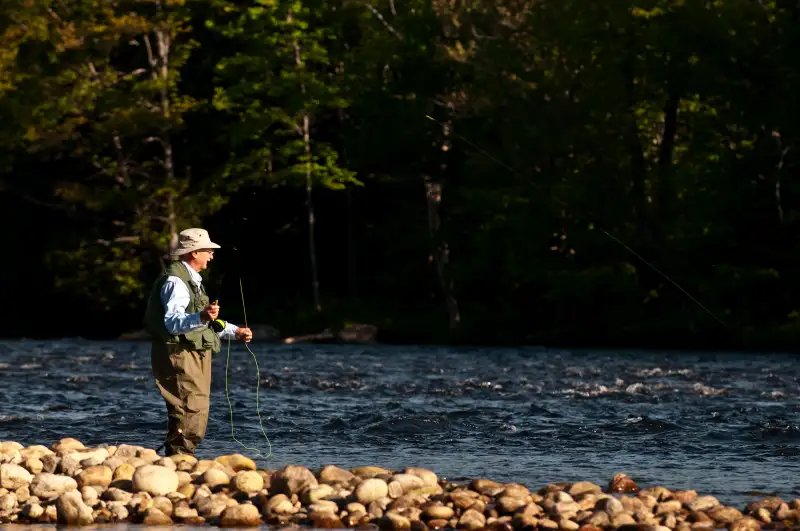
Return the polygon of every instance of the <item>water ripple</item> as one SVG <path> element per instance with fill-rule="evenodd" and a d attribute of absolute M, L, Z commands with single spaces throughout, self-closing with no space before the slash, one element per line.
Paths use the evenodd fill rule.
<path fill-rule="evenodd" d="M 237 440 L 266 454 L 268 446 L 261 433 L 256 407 L 257 387 L 261 419 L 272 444 L 273 458 L 258 463 L 269 468 L 297 462 L 310 466 L 375 464 L 395 468 L 412 465 L 431 467 L 446 478 L 487 476 L 503 481 L 518 481 L 537 487 L 553 481 L 589 480 L 604 484 L 617 472 L 626 472 L 642 484 L 662 484 L 670 488 L 690 488 L 717 496 L 725 502 L 741 505 L 752 499 L 755 489 L 793 498 L 797 490 L 794 470 L 799 460 L 800 365 L 789 355 L 526 349 L 473 349 L 292 345 L 251 346 L 258 357 L 260 375 L 246 349 L 233 345 L 228 386 Z M 143 343 L 68 341 L 0 341 L 0 440 L 16 440 L 24 444 L 49 444 L 69 435 L 89 443 L 122 442 L 160 446 L 166 424 L 164 406 L 151 377 L 149 345 Z M 236 452 L 253 454 L 232 440 L 228 405 L 225 396 L 225 354 L 213 360 L 212 408 L 207 437 L 198 453 L 202 456 Z"/>

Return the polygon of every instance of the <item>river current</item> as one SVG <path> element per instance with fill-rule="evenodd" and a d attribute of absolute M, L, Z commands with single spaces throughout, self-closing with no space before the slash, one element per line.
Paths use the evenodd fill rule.
<path fill-rule="evenodd" d="M 614 473 L 625 472 L 644 488 L 659 485 L 672 489 L 694 489 L 741 508 L 749 501 L 773 494 L 789 499 L 800 496 L 799 456 L 800 364 L 793 354 L 598 350 L 454 348 L 394 346 L 301 345 L 250 344 L 259 368 L 243 345 L 234 343 L 227 359 L 227 343 L 213 361 L 212 408 L 207 437 L 198 451 L 198 458 L 238 452 L 254 458 L 261 468 L 279 468 L 286 464 L 300 464 L 313 468 L 328 464 L 349 467 L 371 464 L 396 469 L 411 466 L 427 467 L 451 481 L 479 477 L 523 483 L 535 490 L 551 482 L 587 480 L 606 486 Z M 165 410 L 151 375 L 149 344 L 137 342 L 47 341 L 0 341 L 0 439 L 49 446 L 63 437 L 75 437 L 87 445 L 125 443 L 159 447 L 166 429 Z M 226 361 L 235 435 L 233 440 L 226 388 Z"/>

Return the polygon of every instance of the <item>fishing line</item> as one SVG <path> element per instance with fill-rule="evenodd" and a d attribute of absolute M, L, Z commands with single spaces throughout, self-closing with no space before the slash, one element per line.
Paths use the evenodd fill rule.
<path fill-rule="evenodd" d="M 256 368 L 256 409 L 261 431 L 269 447 L 268 455 L 264 456 L 256 448 L 252 448 L 247 446 L 236 438 L 233 416 L 233 409 L 229 391 L 229 367 L 231 347 L 231 337 L 229 336 L 228 341 L 225 375 L 225 394 L 229 405 L 231 432 L 232 439 L 245 449 L 255 452 L 256 456 L 261 458 L 268 459 L 272 456 L 272 449 L 270 441 L 264 429 L 262 419 L 260 413 L 259 401 L 260 373 L 256 356 L 250 348 L 248 344 L 244 342 L 244 345 L 253 358 Z M 242 303 L 242 308 L 244 316 L 244 327 L 247 328 L 247 318 L 241 277 L 239 280 Z"/>
<path fill-rule="evenodd" d="M 589 218 L 575 211 L 569 204 L 552 194 L 550 194 L 555 200 L 563 206 L 568 208 L 579 217 L 594 226 L 604 234 L 624 248 L 673 285 L 713 318 L 720 323 L 727 329 L 730 330 L 729 326 L 721 319 L 707 308 L 687 291 L 668 276 L 630 247 Z M 492 154 L 481 148 L 465 137 L 457 133 L 450 131 L 450 135 L 460 139 L 505 168 L 521 178 L 525 178 L 520 172 L 492 155 Z M 425 117 L 443 127 L 443 124 L 426 113 Z"/>

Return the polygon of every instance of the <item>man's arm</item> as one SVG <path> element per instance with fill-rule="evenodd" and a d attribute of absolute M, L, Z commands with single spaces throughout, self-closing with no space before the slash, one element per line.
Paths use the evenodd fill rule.
<path fill-rule="evenodd" d="M 220 332 L 218 334 L 220 338 L 235 337 L 235 334 L 239 327 L 231 323 L 226 321 L 225 328 Z"/>
<path fill-rule="evenodd" d="M 199 329 L 208 325 L 201 320 L 200 313 L 190 314 L 185 313 L 187 307 L 190 301 L 190 295 L 184 283 L 177 277 L 171 276 L 166 279 L 160 293 L 160 298 L 165 310 L 164 324 L 169 332 L 174 335 L 179 335 Z"/>

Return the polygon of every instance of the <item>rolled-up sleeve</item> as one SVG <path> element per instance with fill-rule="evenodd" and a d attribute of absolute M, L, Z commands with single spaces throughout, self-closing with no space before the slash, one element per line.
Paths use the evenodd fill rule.
<path fill-rule="evenodd" d="M 230 322 L 226 322 L 225 328 L 217 334 L 222 338 L 234 337 L 236 332 L 239 327 Z"/>
<path fill-rule="evenodd" d="M 167 278 L 162 287 L 160 295 L 161 301 L 165 309 L 164 323 L 170 334 L 179 335 L 199 329 L 208 325 L 200 320 L 200 313 L 189 314 L 185 313 L 190 300 L 190 295 L 185 285 L 182 280 L 175 276 L 171 276 Z"/>

